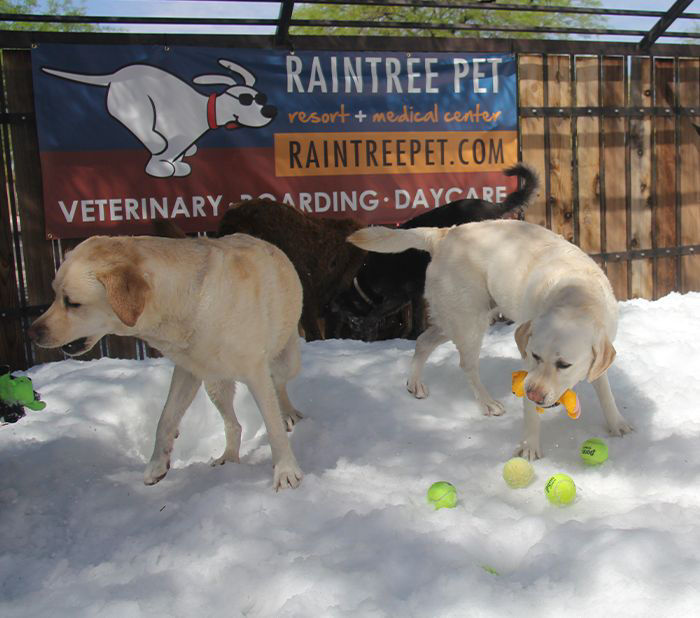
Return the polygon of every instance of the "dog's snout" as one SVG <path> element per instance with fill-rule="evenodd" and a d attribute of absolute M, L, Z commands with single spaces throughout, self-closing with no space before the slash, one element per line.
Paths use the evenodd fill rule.
<path fill-rule="evenodd" d="M 545 400 L 545 393 L 541 389 L 535 388 L 528 388 L 526 392 L 527 398 L 533 402 L 538 405 L 542 405 Z"/>
<path fill-rule="evenodd" d="M 261 115 L 266 118 L 272 119 L 276 117 L 277 113 L 277 108 L 272 105 L 264 105 L 261 110 Z"/>
<path fill-rule="evenodd" d="M 45 335 L 47 330 L 45 326 L 41 324 L 34 322 L 29 328 L 27 332 L 28 337 L 31 341 L 36 342 L 41 341 Z"/>

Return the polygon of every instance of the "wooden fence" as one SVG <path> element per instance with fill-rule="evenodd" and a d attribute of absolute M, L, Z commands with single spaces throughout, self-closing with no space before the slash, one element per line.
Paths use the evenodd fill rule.
<path fill-rule="evenodd" d="M 637 297 L 653 299 L 674 291 L 700 290 L 700 60 L 697 47 L 665 46 L 674 52 L 662 57 L 623 53 L 611 56 L 619 46 L 590 45 L 591 52 L 579 44 L 569 52 L 518 53 L 519 119 L 521 158 L 538 170 L 543 187 L 527 214 L 528 220 L 553 229 L 591 254 L 605 269 L 619 299 Z M 53 298 L 51 282 L 64 253 L 79 240 L 50 241 L 45 239 L 39 157 L 34 112 L 29 50 L 5 50 L 0 58 L 2 152 L 0 210 L 0 361 L 16 369 L 63 358 L 60 352 L 32 348 L 24 334 L 27 325 Z M 135 339 L 109 336 L 88 357 L 142 358 L 150 355 L 146 346 Z M 481 45 L 481 51 L 504 51 L 491 41 Z M 475 51 L 473 42 L 462 50 Z M 556 49 L 567 50 L 563 41 Z M 519 50 L 509 41 L 510 50 Z"/>
<path fill-rule="evenodd" d="M 520 55 L 519 60 L 519 94 L 522 159 L 537 168 L 544 182 L 539 201 L 528 210 L 527 219 L 553 229 L 598 259 L 604 267 L 619 299 L 638 297 L 652 299 L 674 291 L 700 290 L 700 94 L 700 58 L 656 58 L 633 56 Z"/>

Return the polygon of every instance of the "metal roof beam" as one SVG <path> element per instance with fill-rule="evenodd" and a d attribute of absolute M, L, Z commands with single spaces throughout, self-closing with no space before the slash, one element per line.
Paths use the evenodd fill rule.
<path fill-rule="evenodd" d="M 677 0 L 666 13 L 640 41 L 639 46 L 640 50 L 646 50 L 661 36 L 694 0 Z"/>
<path fill-rule="evenodd" d="M 290 24 L 294 8 L 294 0 L 284 0 L 281 4 L 275 36 L 275 44 L 278 46 L 283 45 L 288 40 Z"/>

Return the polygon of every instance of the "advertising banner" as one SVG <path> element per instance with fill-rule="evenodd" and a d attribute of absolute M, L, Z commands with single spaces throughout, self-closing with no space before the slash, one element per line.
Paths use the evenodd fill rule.
<path fill-rule="evenodd" d="M 500 171 L 517 161 L 516 65 L 514 56 L 497 54 L 301 51 L 183 47 L 40 44 L 31 51 L 48 238 L 82 237 L 97 233 L 126 234 L 150 233 L 153 219 L 173 219 L 186 232 L 214 230 L 224 209 L 246 198 L 265 197 L 286 203 L 314 216 L 351 217 L 365 223 L 398 223 L 447 202 L 469 197 L 500 201 L 515 187 L 516 179 L 503 176 Z"/>

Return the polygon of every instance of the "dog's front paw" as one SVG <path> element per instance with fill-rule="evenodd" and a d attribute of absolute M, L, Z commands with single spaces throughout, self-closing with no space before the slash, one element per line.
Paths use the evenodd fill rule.
<path fill-rule="evenodd" d="M 294 408 L 291 412 L 286 412 L 282 414 L 282 419 L 285 426 L 287 432 L 291 432 L 293 428 L 298 422 L 304 418 L 303 414 Z"/>
<path fill-rule="evenodd" d="M 407 383 L 407 390 L 416 398 L 420 399 L 427 398 L 429 394 L 429 388 L 421 382 L 417 381 L 410 381 L 410 379 Z"/>
<path fill-rule="evenodd" d="M 543 454 L 542 450 L 539 444 L 534 444 L 527 441 L 522 441 L 514 451 L 514 456 L 518 457 L 522 457 L 530 461 L 542 458 Z"/>
<path fill-rule="evenodd" d="M 273 488 L 277 491 L 281 489 L 292 488 L 297 488 L 300 484 L 303 477 L 303 474 L 293 456 L 288 459 L 280 460 L 274 467 Z"/>
<path fill-rule="evenodd" d="M 491 399 L 492 400 L 480 401 L 481 410 L 483 414 L 487 416 L 499 416 L 505 414 L 505 407 L 499 401 Z"/>
<path fill-rule="evenodd" d="M 634 427 L 629 424 L 622 418 L 620 420 L 609 427 L 609 431 L 610 435 L 620 437 L 626 434 L 630 433 L 634 431 Z"/>
<path fill-rule="evenodd" d="M 146 467 L 144 474 L 144 483 L 147 485 L 154 485 L 165 477 L 170 467 L 170 463 L 169 459 L 161 459 L 159 460 L 151 460 Z"/>

